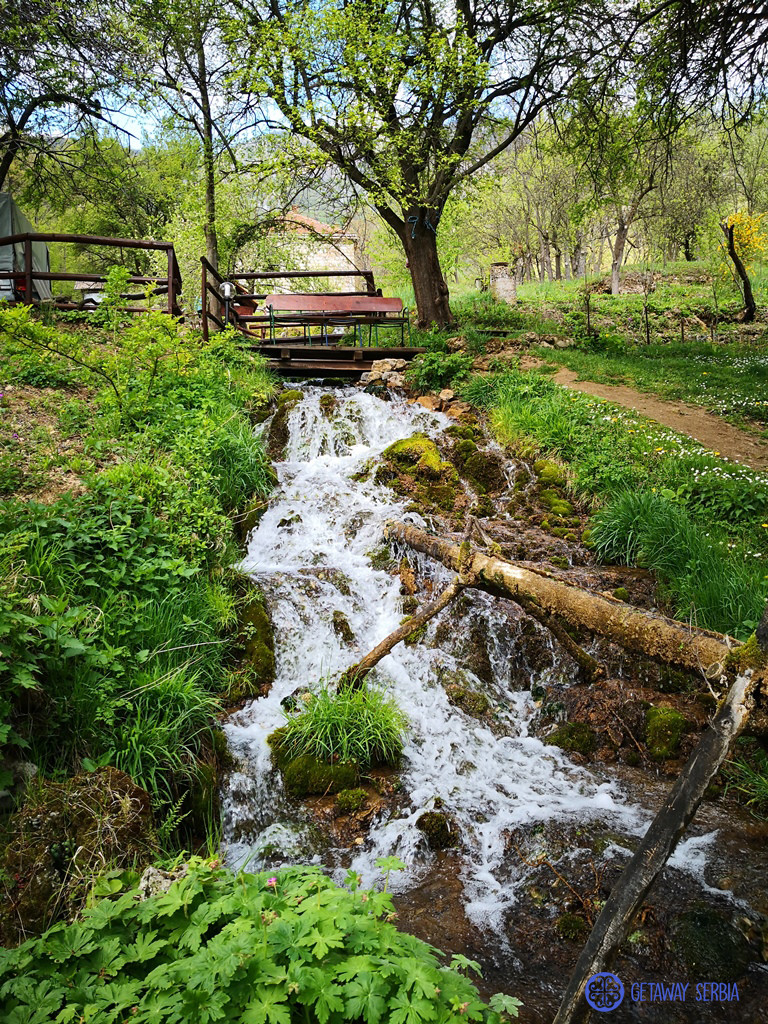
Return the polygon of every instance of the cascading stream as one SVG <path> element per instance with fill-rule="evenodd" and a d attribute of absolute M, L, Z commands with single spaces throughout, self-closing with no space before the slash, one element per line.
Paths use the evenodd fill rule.
<path fill-rule="evenodd" d="M 266 737 L 286 720 L 280 702 L 299 687 L 310 687 L 343 671 L 395 629 L 403 618 L 399 579 L 373 567 L 368 554 L 381 544 L 385 521 L 402 517 L 423 525 L 390 490 L 375 483 L 366 469 L 389 444 L 421 431 L 434 437 L 450 423 L 445 417 L 397 400 L 389 403 L 352 389 L 337 389 L 335 410 L 322 409 L 319 397 L 330 392 L 310 387 L 289 417 L 290 438 L 285 461 L 278 465 L 279 487 L 251 539 L 243 565 L 266 595 L 275 630 L 277 677 L 270 693 L 234 715 L 225 729 L 233 752 L 241 761 L 224 794 L 224 838 L 230 863 L 324 862 L 341 874 L 342 851 L 317 850 L 315 832 L 295 804 L 285 797 L 279 775 L 272 771 Z M 505 852 L 504 832 L 555 819 L 572 821 L 597 818 L 626 833 L 638 834 L 648 822 L 647 812 L 626 802 L 617 786 L 573 764 L 561 751 L 527 734 L 534 707 L 530 692 L 515 692 L 509 684 L 509 661 L 514 642 L 507 620 L 491 600 L 478 595 L 491 643 L 493 678 L 490 690 L 494 703 L 501 703 L 509 736 L 500 736 L 449 703 L 439 675 L 458 667 L 450 654 L 433 645 L 399 646 L 380 663 L 368 683 L 388 687 L 410 720 L 402 773 L 406 810 L 398 817 L 383 815 L 372 823 L 366 844 L 353 856 L 352 865 L 369 885 L 379 876 L 375 859 L 396 853 L 409 867 L 392 882 L 402 890 L 418 882 L 434 858 L 415 822 L 437 803 L 457 821 L 462 834 L 464 892 L 468 917 L 482 927 L 500 928 L 506 911 L 514 902 L 521 869 Z M 357 650 L 350 649 L 333 631 L 333 611 L 344 613 L 354 633 Z M 431 567 L 439 586 L 449 579 L 442 567 Z M 675 864 L 686 864 L 685 843 L 677 852 Z M 689 841 L 692 851 L 702 849 L 702 837 Z M 490 689 L 475 678 L 476 689 Z"/>

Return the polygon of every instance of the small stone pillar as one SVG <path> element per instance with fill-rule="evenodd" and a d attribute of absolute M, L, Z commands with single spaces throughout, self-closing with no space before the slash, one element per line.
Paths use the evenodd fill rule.
<path fill-rule="evenodd" d="M 512 304 L 516 302 L 516 283 L 513 270 L 511 271 L 508 263 L 495 263 L 490 265 L 490 291 L 493 297 L 498 301 Z"/>

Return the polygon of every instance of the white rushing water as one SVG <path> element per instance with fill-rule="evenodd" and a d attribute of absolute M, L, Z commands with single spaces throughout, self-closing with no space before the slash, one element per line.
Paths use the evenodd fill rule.
<path fill-rule="evenodd" d="M 404 516 L 406 503 L 365 474 L 366 464 L 393 442 L 422 431 L 435 437 L 449 422 L 445 417 L 396 401 L 389 403 L 352 389 L 337 390 L 338 408 L 328 418 L 319 405 L 322 390 L 309 387 L 289 418 L 290 440 L 285 461 L 278 465 L 280 485 L 250 541 L 244 566 L 266 596 L 275 628 L 277 677 L 269 696 L 252 702 L 230 720 L 225 730 L 233 753 L 242 760 L 224 795 L 224 841 L 232 864 L 301 860 L 339 864 L 333 851 L 318 852 L 315 831 L 284 793 L 279 775 L 272 771 L 266 737 L 286 720 L 280 702 L 299 687 L 313 686 L 347 668 L 398 626 L 403 616 L 400 579 L 372 567 L 368 553 L 381 545 L 384 522 Z M 535 709 L 530 693 L 509 683 L 510 623 L 490 599 L 479 598 L 492 652 L 493 680 L 489 687 L 494 703 L 501 703 L 510 736 L 498 736 L 448 702 L 439 674 L 456 667 L 455 660 L 438 646 L 400 644 L 378 667 L 371 681 L 390 689 L 410 721 L 402 773 L 405 809 L 396 817 L 383 816 L 373 822 L 366 844 L 353 856 L 352 865 L 369 885 L 379 876 L 375 858 L 395 853 L 409 868 L 393 881 L 400 890 L 416 884 L 434 859 L 414 822 L 438 800 L 462 830 L 463 880 L 467 915 L 481 926 L 499 928 L 506 910 L 514 903 L 518 864 L 505 851 L 504 832 L 553 819 L 572 821 L 595 818 L 636 835 L 648 821 L 648 814 L 626 803 L 618 787 L 571 763 L 560 751 L 528 734 L 528 723 Z M 351 649 L 333 632 L 333 611 L 342 611 L 354 632 L 357 649 Z M 440 566 L 431 568 L 441 582 L 449 578 Z M 405 514 L 413 523 L 422 524 L 418 516 Z"/>

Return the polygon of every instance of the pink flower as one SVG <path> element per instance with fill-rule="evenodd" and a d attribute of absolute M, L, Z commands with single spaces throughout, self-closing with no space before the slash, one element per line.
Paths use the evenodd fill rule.
<path fill-rule="evenodd" d="M 267 885 L 271 887 L 276 888 L 277 884 L 277 879 L 276 877 L 272 877 L 267 881 Z"/>

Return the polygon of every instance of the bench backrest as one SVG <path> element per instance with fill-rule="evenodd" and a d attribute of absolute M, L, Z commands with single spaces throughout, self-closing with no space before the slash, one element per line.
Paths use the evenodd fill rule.
<path fill-rule="evenodd" d="M 403 313 L 403 301 L 398 298 L 367 295 L 356 295 L 348 296 L 324 294 L 274 294 L 266 297 L 264 306 L 271 307 L 274 312 L 342 313 Z"/>

